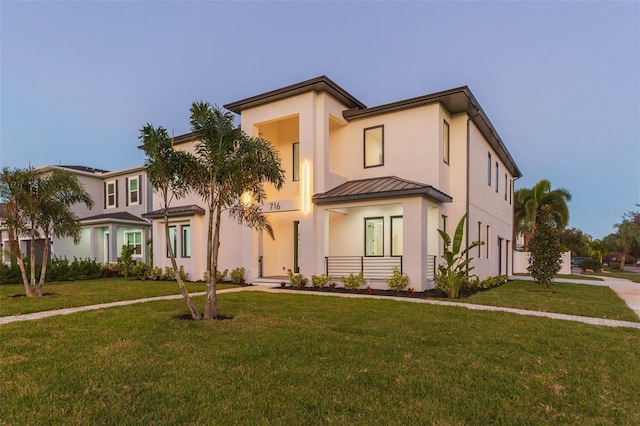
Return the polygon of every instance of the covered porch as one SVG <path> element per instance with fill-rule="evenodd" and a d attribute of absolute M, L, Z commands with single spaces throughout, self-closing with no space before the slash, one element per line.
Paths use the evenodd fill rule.
<path fill-rule="evenodd" d="M 438 229 L 440 214 L 440 204 L 452 201 L 450 197 L 430 186 L 394 177 L 385 177 L 347 182 L 323 194 L 314 195 L 313 201 L 323 225 L 323 272 L 338 280 L 343 276 L 362 272 L 367 284 L 373 288 L 387 288 L 386 278 L 391 276 L 395 268 L 408 275 L 411 282 L 410 286 L 419 291 L 432 288 L 437 258 L 440 249 Z"/>

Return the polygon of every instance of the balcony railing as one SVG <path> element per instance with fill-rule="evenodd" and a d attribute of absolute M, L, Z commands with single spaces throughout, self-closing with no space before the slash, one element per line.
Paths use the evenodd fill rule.
<path fill-rule="evenodd" d="M 403 264 L 403 260 L 402 256 L 377 256 L 373 257 L 359 256 L 329 256 L 325 258 L 325 273 L 337 279 L 343 276 L 347 276 L 351 273 L 356 274 L 363 272 L 365 279 L 378 280 L 383 280 L 392 275 L 394 268 L 398 268 L 402 273 Z"/>

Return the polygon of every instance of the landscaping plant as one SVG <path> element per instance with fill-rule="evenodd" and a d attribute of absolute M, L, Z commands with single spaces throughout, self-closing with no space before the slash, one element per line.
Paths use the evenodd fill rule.
<path fill-rule="evenodd" d="M 291 269 L 288 269 L 288 274 L 291 286 L 291 287 L 296 288 L 305 287 L 307 283 L 307 279 L 301 274 L 299 274 L 293 273 Z"/>
<path fill-rule="evenodd" d="M 474 248 L 485 243 L 479 241 L 475 241 L 465 248 L 461 249 L 465 223 L 467 216 L 465 213 L 459 222 L 456 228 L 453 239 L 443 230 L 437 229 L 444 242 L 444 251 L 443 258 L 445 263 L 438 266 L 438 270 L 435 275 L 434 280 L 436 284 L 436 289 L 443 291 L 451 298 L 457 298 L 461 289 L 466 284 L 469 279 L 469 272 L 475 268 L 468 266 L 473 258 L 466 258 L 467 254 Z"/>
<path fill-rule="evenodd" d="M 233 270 L 230 275 L 231 282 L 235 284 L 243 284 L 245 281 L 245 272 L 246 272 L 244 267 L 238 267 Z"/>
<path fill-rule="evenodd" d="M 318 288 L 322 288 L 326 287 L 328 283 L 332 278 L 331 276 L 324 274 L 318 276 L 314 275 L 313 274 L 311 278 L 313 287 Z"/>
<path fill-rule="evenodd" d="M 536 282 L 540 283 L 544 291 L 549 287 L 552 280 L 559 271 L 561 267 L 561 261 L 563 249 L 559 237 L 559 232 L 555 225 L 551 211 L 549 207 L 545 207 L 538 216 L 537 222 L 537 226 L 529 242 L 529 248 L 530 254 L 528 270 Z"/>
<path fill-rule="evenodd" d="M 359 274 L 355 274 L 351 273 L 346 277 L 341 277 L 341 281 L 342 281 L 345 288 L 351 290 L 358 290 L 361 286 L 365 284 L 365 281 L 362 270 Z"/>
<path fill-rule="evenodd" d="M 393 272 L 391 277 L 386 278 L 386 282 L 391 289 L 397 292 L 401 291 L 408 287 L 410 283 L 409 277 L 405 273 L 400 272 L 399 268 L 393 267 Z"/>

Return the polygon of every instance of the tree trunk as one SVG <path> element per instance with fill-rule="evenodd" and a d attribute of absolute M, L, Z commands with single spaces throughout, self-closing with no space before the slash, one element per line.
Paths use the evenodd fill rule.
<path fill-rule="evenodd" d="M 197 320 L 203 319 L 190 297 L 185 284 L 180 275 L 172 245 L 170 241 L 168 216 L 167 209 L 167 198 L 165 190 L 165 200 L 163 216 L 164 217 L 165 233 L 165 238 L 167 249 L 169 252 L 170 258 L 174 272 L 175 279 L 178 284 L 187 307 L 191 315 L 192 319 Z"/>
<path fill-rule="evenodd" d="M 621 271 L 619 272 L 624 272 L 624 269 L 626 260 L 626 256 L 627 256 L 625 252 L 622 252 L 621 257 L 619 270 Z"/>
<path fill-rule="evenodd" d="M 211 316 L 205 319 L 213 319 L 217 318 L 217 266 L 220 241 L 221 206 L 218 204 L 216 208 L 216 216 L 213 234 L 212 248 L 211 269 L 213 278 L 211 280 L 211 290 L 210 297 L 208 291 L 207 298 L 207 303 L 206 308 L 210 315 Z"/>
<path fill-rule="evenodd" d="M 214 239 L 217 232 L 214 232 L 214 223 L 216 229 L 219 229 L 219 222 L 213 222 L 218 218 L 218 204 L 213 195 L 209 204 L 208 232 L 207 243 L 207 275 L 206 294 L 204 319 L 213 319 L 217 317 L 216 306 L 216 271 L 215 264 L 218 263 L 214 259 Z"/>
<path fill-rule="evenodd" d="M 46 236 L 44 245 L 43 250 L 43 254 L 40 277 L 38 287 L 40 293 L 42 293 L 45 280 L 46 276 L 46 272 L 48 264 L 49 248 L 50 240 L 48 236 Z"/>

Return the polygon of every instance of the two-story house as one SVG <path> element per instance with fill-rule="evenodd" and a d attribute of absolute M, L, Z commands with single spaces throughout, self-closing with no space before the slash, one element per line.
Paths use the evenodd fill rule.
<path fill-rule="evenodd" d="M 221 268 L 245 267 L 249 282 L 280 282 L 289 268 L 308 276 L 329 273 L 336 280 L 349 273 L 362 271 L 372 287 L 384 287 L 384 280 L 396 266 L 410 277 L 412 287 L 419 291 L 431 287 L 435 268 L 443 248 L 437 228 L 452 232 L 462 216 L 468 214 L 464 239 L 468 243 L 477 239 L 486 243 L 471 254 L 475 274 L 482 278 L 512 272 L 513 181 L 522 175 L 495 129 L 468 88 L 463 87 L 374 107 L 366 106 L 328 78 L 323 76 L 228 104 L 224 107 L 240 115 L 242 130 L 253 136 L 261 136 L 271 141 L 280 152 L 286 172 L 286 183 L 280 191 L 267 187 L 268 200 L 262 207 L 275 231 L 275 239 L 241 226 L 226 217 L 222 230 L 220 261 Z M 179 260 L 193 279 L 203 278 L 206 250 L 206 216 L 202 201 L 193 195 L 172 206 L 170 236 Z M 154 262 L 156 266 L 169 266 L 158 202 L 145 217 L 153 220 Z M 175 149 L 194 150 L 193 135 L 183 135 L 174 140 Z"/>
<path fill-rule="evenodd" d="M 75 245 L 70 238 L 53 238 L 49 252 L 51 256 L 74 258 L 91 258 L 103 263 L 116 262 L 120 256 L 123 245 L 127 244 L 135 247 L 134 259 L 147 262 L 150 258 L 147 242 L 150 237 L 151 223 L 142 218 L 142 214 L 149 211 L 152 205 L 152 190 L 146 178 L 144 167 L 140 166 L 111 172 L 83 166 L 45 166 L 38 168 L 44 172 L 51 169 L 60 168 L 73 172 L 94 201 L 92 210 L 81 204 L 72 207 L 82 226 L 82 236 L 79 244 Z M 27 237 L 21 236 L 20 241 L 22 254 L 28 255 L 30 242 Z M 0 239 L 4 247 L 8 247 L 8 233 L 0 228 Z M 6 262 L 10 259 L 5 254 L 4 261 Z"/>

